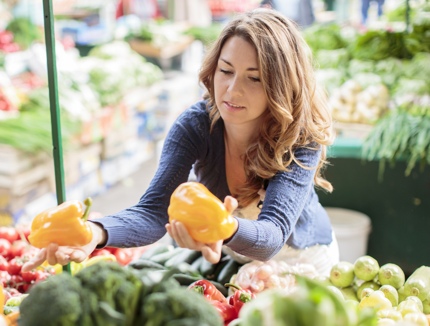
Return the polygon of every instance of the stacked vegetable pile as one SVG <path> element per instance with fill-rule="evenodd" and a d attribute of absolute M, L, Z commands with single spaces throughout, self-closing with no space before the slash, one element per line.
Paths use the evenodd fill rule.
<path fill-rule="evenodd" d="M 430 163 L 430 85 L 428 77 L 430 70 L 430 7 L 427 2 L 421 2 L 412 10 L 410 30 L 405 29 L 405 23 L 395 30 L 388 22 L 384 29 L 371 29 L 361 33 L 354 29 L 342 28 L 335 24 L 315 25 L 305 30 L 304 35 L 313 52 L 318 67 L 317 76 L 318 82 L 327 90 L 334 120 L 340 122 L 367 124 L 372 127 L 365 137 L 363 147 L 363 157 L 369 160 L 380 159 L 382 171 L 386 162 L 393 163 L 399 160 L 407 160 L 406 176 L 410 174 L 414 167 L 420 164 L 425 165 Z"/>
<path fill-rule="evenodd" d="M 393 263 L 388 263 L 380 266 L 377 260 L 370 256 L 366 255 L 360 257 L 353 263 L 345 261 L 341 261 L 332 268 L 330 275 L 325 284 L 334 292 L 347 301 L 355 304 L 360 311 L 367 309 L 371 309 L 376 312 L 378 320 L 378 325 L 384 325 L 389 323 L 394 324 L 402 321 L 409 322 L 413 325 L 429 325 L 430 317 L 430 267 L 422 266 L 417 269 L 406 279 L 403 271 L 401 267 Z"/>
<path fill-rule="evenodd" d="M 101 325 L 164 325 L 171 323 L 179 322 L 178 325 L 222 325 L 221 317 L 210 303 L 202 296 L 195 292 L 182 287 L 167 273 L 163 275 L 150 269 L 138 271 L 132 268 L 123 267 L 117 263 L 104 261 L 85 268 L 74 276 L 66 273 L 52 276 L 45 281 L 37 284 L 31 288 L 28 296 L 21 302 L 20 309 L 19 325 Z"/>
<path fill-rule="evenodd" d="M 96 120 L 106 107 L 116 107 L 121 104 L 127 92 L 138 87 L 147 87 L 164 78 L 161 69 L 149 62 L 132 50 L 126 42 L 119 41 L 93 48 L 87 57 L 76 57 L 58 47 L 57 56 L 57 62 L 68 62 L 67 67 L 59 63 L 58 95 L 61 115 L 62 135 L 64 145 L 67 149 L 81 146 L 83 127 L 88 121 Z M 0 115 L 0 144 L 5 144 L 29 153 L 33 153 L 42 151 L 49 152 L 52 144 L 50 124 L 50 106 L 46 72 L 46 56 L 43 44 L 34 43 L 26 50 L 32 59 L 28 68 L 30 74 L 40 81 L 24 87 L 21 77 L 28 79 L 28 74 L 11 78 L 0 68 L 0 105 L 15 114 Z M 10 85 L 18 101 L 11 101 L 10 91 L 7 103 L 1 98 L 5 98 L 5 93 L 4 79 Z"/>

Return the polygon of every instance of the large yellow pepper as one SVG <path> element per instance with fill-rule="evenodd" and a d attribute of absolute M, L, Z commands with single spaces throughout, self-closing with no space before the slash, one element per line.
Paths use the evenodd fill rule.
<path fill-rule="evenodd" d="M 53 208 L 44 211 L 36 216 L 33 220 L 31 226 L 30 234 L 28 238 L 29 242 L 34 246 L 38 248 L 45 248 L 51 243 L 55 243 L 61 246 L 82 246 L 88 244 L 92 238 L 92 232 L 90 227 L 85 223 L 88 215 L 91 204 L 91 198 L 86 198 L 85 203 L 86 207 L 85 211 L 81 202 L 76 200 L 71 201 L 67 201 Z"/>
<path fill-rule="evenodd" d="M 205 243 L 213 243 L 217 241 L 226 239 L 232 236 L 235 231 L 235 223 L 234 219 L 226 209 L 223 203 L 202 184 L 197 182 L 187 182 L 178 186 L 171 196 L 169 208 L 168 209 L 169 221 L 175 220 L 184 224 L 192 238 L 197 241 Z"/>

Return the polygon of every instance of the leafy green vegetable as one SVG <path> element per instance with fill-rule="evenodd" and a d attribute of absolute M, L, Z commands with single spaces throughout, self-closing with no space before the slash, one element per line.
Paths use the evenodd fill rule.
<path fill-rule="evenodd" d="M 405 58 L 411 58 L 411 55 L 405 45 L 405 32 L 395 32 L 383 30 L 370 30 L 365 33 L 358 36 L 355 41 L 352 42 L 349 47 L 353 58 L 361 60 L 373 60 L 375 61 L 385 59 L 389 57 L 393 57 L 402 59 Z"/>
<path fill-rule="evenodd" d="M 430 53 L 419 52 L 415 54 L 411 60 L 403 60 L 403 71 L 404 76 L 410 79 L 420 79 L 428 82 L 428 78 L 430 75 Z"/>
<path fill-rule="evenodd" d="M 89 266 L 78 272 L 75 276 L 80 282 L 82 287 L 96 295 L 98 301 L 103 302 L 103 305 L 99 306 L 97 310 L 93 312 L 93 320 L 95 320 L 97 325 L 118 325 L 119 320 L 121 325 L 132 325 L 135 317 L 135 313 L 138 303 L 142 283 L 134 273 L 129 269 L 124 268 L 116 262 L 102 261 L 99 263 Z"/>
<path fill-rule="evenodd" d="M 425 80 L 419 79 L 415 79 L 403 77 L 398 80 L 398 81 L 394 89 L 393 90 L 393 97 L 397 97 L 411 94 L 414 95 L 421 95 L 430 94 L 430 89 L 429 85 Z"/>
<path fill-rule="evenodd" d="M 224 325 L 220 315 L 217 311 L 204 297 L 193 291 L 191 291 L 184 287 L 174 289 L 163 292 L 154 293 L 149 295 L 143 308 L 143 314 L 146 319 L 145 323 L 139 325 L 153 326 L 176 325 L 186 325 L 219 326 Z"/>
<path fill-rule="evenodd" d="M 365 60 L 352 59 L 349 63 L 348 68 L 348 72 L 350 76 L 354 76 L 358 73 L 373 73 L 375 70 L 375 61 Z"/>
<path fill-rule="evenodd" d="M 331 50 L 343 48 L 347 47 L 347 42 L 341 34 L 341 29 L 339 25 L 332 23 L 334 24 L 315 24 L 311 26 L 303 31 L 303 35 L 306 41 L 315 54 L 318 50 Z"/>
<path fill-rule="evenodd" d="M 403 64 L 401 59 L 391 57 L 386 59 L 376 62 L 374 72 L 380 76 L 382 80 L 382 82 L 390 88 L 394 86 L 399 78 L 403 73 Z"/>
<path fill-rule="evenodd" d="M 14 42 L 18 43 L 19 46 L 23 49 L 27 49 L 34 41 L 42 39 L 42 35 L 39 28 L 27 17 L 16 17 L 10 20 L 5 29 L 13 33 L 14 38 Z"/>
<path fill-rule="evenodd" d="M 200 40 L 204 45 L 208 45 L 212 43 L 216 40 L 220 33 L 223 27 L 223 25 L 219 23 L 213 23 L 207 27 L 193 26 L 184 32 L 184 34 L 192 36 L 195 40 Z"/>
<path fill-rule="evenodd" d="M 430 110 L 428 105 L 430 102 L 428 99 L 425 106 L 417 106 L 417 103 L 413 101 L 409 102 L 409 107 L 405 105 L 394 110 L 380 119 L 375 125 L 363 143 L 363 157 L 369 160 L 380 160 L 380 165 L 379 178 L 382 178 L 386 163 L 395 165 L 396 161 L 404 160 L 407 164 L 405 175 L 408 177 L 417 164 L 426 165 L 430 164 Z"/>
<path fill-rule="evenodd" d="M 407 36 L 405 40 L 405 44 L 407 49 L 410 53 L 415 54 L 419 52 L 430 52 L 430 32 L 429 34 L 430 26 L 430 7 L 428 11 L 421 10 L 416 13 L 415 17 L 412 22 L 412 30 Z"/>
<path fill-rule="evenodd" d="M 102 106 L 113 105 L 119 103 L 126 92 L 133 88 L 151 85 L 163 78 L 163 73 L 161 69 L 154 64 L 147 62 L 145 58 L 132 50 L 128 43 L 121 41 L 117 41 L 110 44 L 106 44 L 98 46 L 92 49 L 87 57 L 81 59 L 82 64 L 89 75 L 89 85 L 98 93 L 100 102 Z"/>
<path fill-rule="evenodd" d="M 67 273 L 63 273 L 49 277 L 47 280 L 38 283 L 33 286 L 29 292 L 29 296 L 23 300 L 20 306 L 20 314 L 19 325 L 26 326 L 40 326 L 44 325 L 61 326 L 67 326 L 84 325 L 81 321 L 81 316 L 86 309 L 94 308 L 97 303 L 94 296 L 89 292 L 82 288 L 79 281 Z"/>
<path fill-rule="evenodd" d="M 27 101 L 22 104 L 20 109 L 19 116 L 5 120 L 0 120 L 0 143 L 9 145 L 16 148 L 30 153 L 34 153 L 40 151 L 50 152 L 52 147 L 51 126 L 51 120 L 49 106 L 48 88 L 40 88 L 29 93 Z M 65 146 L 71 145 L 73 137 L 79 131 L 80 122 L 71 118 L 69 114 L 60 108 L 61 112 L 62 134 L 63 141 Z M 60 97 L 60 107 L 61 105 L 61 95 Z"/>
<path fill-rule="evenodd" d="M 349 52 L 344 47 L 340 49 L 330 50 L 324 50 L 324 49 L 317 51 L 315 55 L 315 59 L 318 65 L 322 69 L 332 68 L 347 67 L 349 60 Z"/>

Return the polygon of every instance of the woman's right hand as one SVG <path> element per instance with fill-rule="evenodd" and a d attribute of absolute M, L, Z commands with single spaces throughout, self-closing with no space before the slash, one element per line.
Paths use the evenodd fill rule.
<path fill-rule="evenodd" d="M 65 265 L 72 261 L 78 263 L 84 261 L 96 248 L 100 244 L 106 242 L 106 235 L 104 229 L 99 224 L 91 222 L 85 222 L 90 224 L 92 232 L 92 238 L 90 242 L 83 246 L 79 247 L 59 246 L 54 243 L 49 244 L 48 247 L 41 249 L 38 254 L 23 265 L 21 270 L 24 272 L 29 271 L 41 265 L 46 261 L 51 265 L 59 264 L 61 265 Z"/>

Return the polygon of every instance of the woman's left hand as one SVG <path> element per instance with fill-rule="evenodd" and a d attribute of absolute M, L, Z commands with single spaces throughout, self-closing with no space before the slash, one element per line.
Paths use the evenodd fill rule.
<path fill-rule="evenodd" d="M 185 226 L 181 222 L 175 221 L 171 221 L 171 223 L 166 224 L 166 229 L 168 233 L 175 241 L 179 247 L 186 248 L 193 250 L 201 251 L 204 258 L 209 262 L 213 264 L 218 263 L 221 257 L 222 250 L 223 240 L 218 241 L 214 243 L 204 243 L 196 241 L 190 236 Z M 237 200 L 231 196 L 227 196 L 224 201 L 224 204 L 227 210 L 231 213 L 237 208 L 238 204 Z M 236 222 L 236 230 L 237 228 L 237 220 Z"/>

